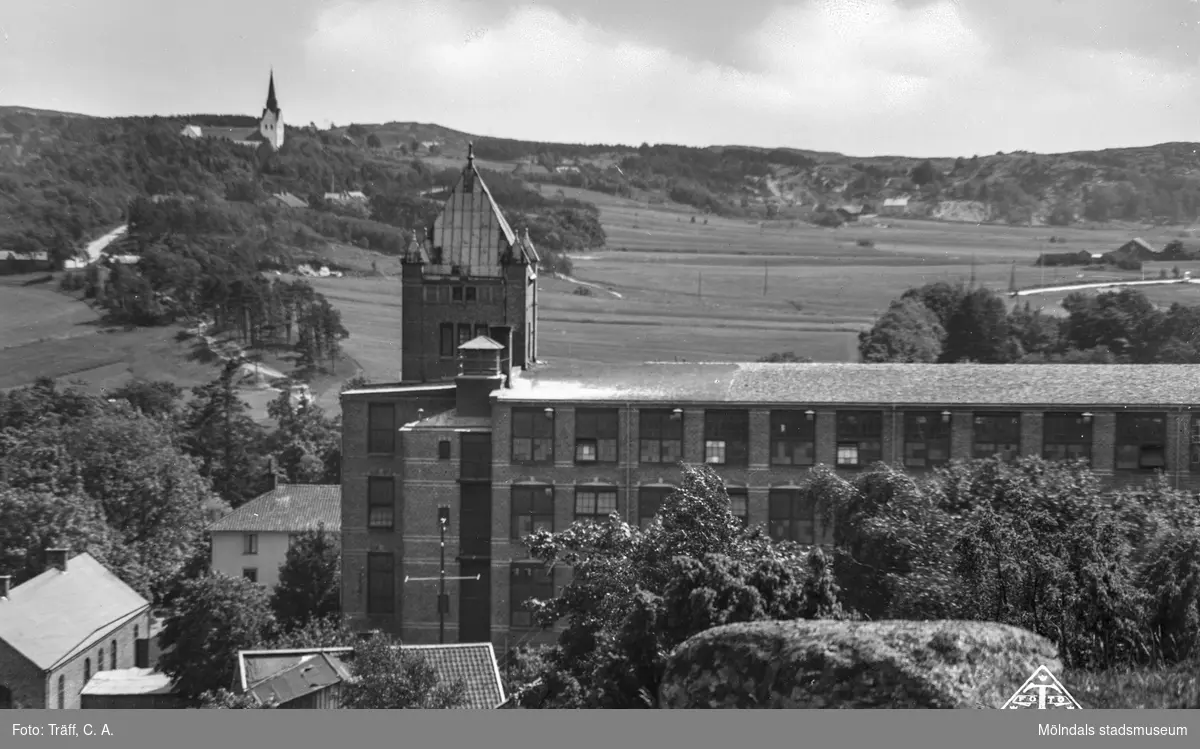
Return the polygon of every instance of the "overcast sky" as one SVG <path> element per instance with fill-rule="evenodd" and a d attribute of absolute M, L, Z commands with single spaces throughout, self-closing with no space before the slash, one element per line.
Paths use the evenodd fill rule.
<path fill-rule="evenodd" d="M 798 147 L 865 155 L 964 156 L 1022 149 L 1046 152 L 1200 140 L 1200 4 L 1195 0 L 566 0 L 209 0 L 187 3 L 170 0 L 12 0 L 0 15 L 0 103 L 103 115 L 261 112 L 269 67 L 273 65 L 284 121 L 295 124 L 406 121 L 432 122 L 477 134 L 567 142 L 725 144 Z"/>

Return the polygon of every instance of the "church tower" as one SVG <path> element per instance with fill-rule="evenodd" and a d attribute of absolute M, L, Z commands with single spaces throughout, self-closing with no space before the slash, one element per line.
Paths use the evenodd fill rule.
<path fill-rule="evenodd" d="M 270 79 L 267 100 L 260 122 L 260 133 L 273 150 L 278 150 L 282 147 L 284 140 L 284 124 L 281 111 L 277 103 L 272 69 Z"/>

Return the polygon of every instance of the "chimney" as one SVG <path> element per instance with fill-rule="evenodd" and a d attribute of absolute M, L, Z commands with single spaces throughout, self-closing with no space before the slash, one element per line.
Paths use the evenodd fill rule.
<path fill-rule="evenodd" d="M 63 548 L 49 548 L 45 550 L 47 567 L 51 567 L 57 569 L 62 572 L 67 572 L 68 559 L 69 549 Z"/>
<path fill-rule="evenodd" d="M 8 599 L 11 588 L 11 575 L 2 575 L 0 578 L 0 600 Z"/>
<path fill-rule="evenodd" d="M 504 386 L 508 388 L 511 384 L 512 344 L 512 328 L 509 326 L 492 326 L 490 330 L 490 337 L 499 343 L 504 347 L 500 354 L 500 372 L 504 379 Z"/>
<path fill-rule="evenodd" d="M 266 479 L 268 492 L 273 491 L 277 486 L 277 480 L 276 465 L 274 457 L 273 457 L 268 460 L 267 476 Z"/>

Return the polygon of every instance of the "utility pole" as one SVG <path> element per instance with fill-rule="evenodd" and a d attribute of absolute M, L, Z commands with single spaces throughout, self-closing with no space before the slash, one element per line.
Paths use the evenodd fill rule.
<path fill-rule="evenodd" d="M 404 582 L 439 582 L 438 608 L 439 620 L 439 644 L 445 644 L 445 618 L 449 611 L 449 597 L 446 591 L 446 581 L 480 580 L 480 575 L 470 576 L 446 576 L 446 536 L 448 529 L 450 510 L 448 506 L 442 505 L 437 508 L 440 536 L 440 571 L 438 577 L 405 577 Z"/>
<path fill-rule="evenodd" d="M 764 261 L 764 273 L 763 294 L 764 298 L 767 294 L 768 288 L 768 279 L 769 261 Z"/>
<path fill-rule="evenodd" d="M 702 300 L 703 296 L 702 289 L 702 271 L 698 271 L 698 297 Z"/>

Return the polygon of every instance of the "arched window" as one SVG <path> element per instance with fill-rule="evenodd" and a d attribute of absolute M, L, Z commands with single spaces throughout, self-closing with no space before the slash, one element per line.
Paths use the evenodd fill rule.
<path fill-rule="evenodd" d="M 97 667 L 98 672 L 104 670 L 104 649 L 100 648 L 98 652 Z"/>
<path fill-rule="evenodd" d="M 84 670 L 84 686 L 90 680 L 91 672 L 91 662 L 90 658 L 85 659 Z"/>
<path fill-rule="evenodd" d="M 57 695 L 58 709 L 65 709 L 65 677 L 61 674 L 58 678 L 57 687 Z"/>
<path fill-rule="evenodd" d="M 12 709 L 13 705 L 12 692 L 7 686 L 0 685 L 0 709 Z"/>
<path fill-rule="evenodd" d="M 117 669 L 117 642 L 114 638 L 110 644 L 111 649 L 110 660 L 110 669 L 115 670 Z"/>
<path fill-rule="evenodd" d="M 135 642 L 139 637 L 139 626 L 135 625 L 133 630 L 134 638 Z"/>

